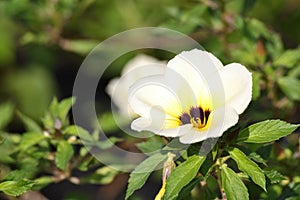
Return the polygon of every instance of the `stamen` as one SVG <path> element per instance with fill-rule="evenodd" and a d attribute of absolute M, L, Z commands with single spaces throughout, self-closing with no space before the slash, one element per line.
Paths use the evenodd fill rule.
<path fill-rule="evenodd" d="M 190 122 L 190 115 L 187 113 L 183 113 L 179 118 L 180 120 L 182 125 L 185 124 L 189 124 Z"/>
<path fill-rule="evenodd" d="M 197 121 L 197 118 L 200 119 L 202 124 L 204 123 L 204 118 L 205 118 L 203 110 L 201 107 L 192 107 L 190 110 L 190 114 L 192 118 L 194 118 L 195 121 Z"/>
<path fill-rule="evenodd" d="M 189 113 L 183 112 L 185 113 L 181 113 L 183 114 L 179 116 L 179 119 L 181 123 L 181 125 L 188 124 L 192 124 L 193 126 L 194 127 L 199 129 L 205 127 L 208 121 L 209 116 L 211 112 L 210 110 L 206 110 L 204 111 L 200 106 L 198 107 L 191 107 L 191 110 L 190 108 Z"/>

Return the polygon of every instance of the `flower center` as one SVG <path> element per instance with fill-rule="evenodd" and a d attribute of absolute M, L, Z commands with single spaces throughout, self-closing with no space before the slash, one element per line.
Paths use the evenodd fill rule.
<path fill-rule="evenodd" d="M 211 112 L 210 110 L 206 110 L 204 111 L 200 106 L 198 107 L 191 107 L 189 111 L 190 112 L 185 112 L 180 115 L 179 118 L 181 122 L 181 125 L 186 124 L 192 124 L 194 128 L 196 128 L 200 129 L 206 126 L 206 125 L 208 121 L 209 116 Z"/>

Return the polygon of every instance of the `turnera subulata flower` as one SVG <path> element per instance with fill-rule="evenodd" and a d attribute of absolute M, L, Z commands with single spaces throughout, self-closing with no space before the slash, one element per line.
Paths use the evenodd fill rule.
<path fill-rule="evenodd" d="M 198 142 L 206 139 L 219 137 L 229 128 L 237 123 L 239 116 L 246 108 L 251 100 L 252 92 L 252 75 L 244 66 L 238 63 L 232 63 L 224 66 L 213 54 L 201 50 L 196 49 L 189 51 L 185 51 L 179 54 L 169 61 L 163 74 L 149 76 L 141 79 L 131 86 L 129 93 L 129 102 L 130 106 L 140 117 L 134 120 L 131 125 L 132 129 L 138 131 L 147 130 L 159 135 L 167 137 L 178 137 L 181 143 L 189 144 Z"/>

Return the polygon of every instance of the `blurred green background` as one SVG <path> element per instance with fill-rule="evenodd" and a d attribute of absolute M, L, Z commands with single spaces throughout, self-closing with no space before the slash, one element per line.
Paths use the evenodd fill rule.
<path fill-rule="evenodd" d="M 292 123 L 299 123 L 300 77 L 300 1 L 296 0 L 222 0 L 218 1 L 206 0 L 175 1 L 171 0 L 160 1 L 132 0 L 121 1 L 117 0 L 104 1 L 88 0 L 0 0 L 0 103 L 9 101 L 14 103 L 19 111 L 38 121 L 45 113 L 54 95 L 60 99 L 71 96 L 76 73 L 85 57 L 98 43 L 120 32 L 137 27 L 166 27 L 186 34 L 198 41 L 206 49 L 212 52 L 225 63 L 234 62 L 240 62 L 249 68 L 253 72 L 254 82 L 254 95 L 252 103 L 243 118 L 247 122 L 252 122 L 270 118 L 281 118 Z M 111 78 L 119 75 L 123 66 L 134 55 L 130 54 L 116 62 L 108 70 L 101 82 L 103 89 Z M 109 98 L 100 88 L 103 94 L 96 97 L 101 110 L 108 110 L 110 105 Z M 18 132 L 24 131 L 17 118 L 6 130 Z M 146 52 L 162 59 L 170 59 L 163 54 L 150 50 Z M 158 187 L 152 190 L 158 191 Z"/>

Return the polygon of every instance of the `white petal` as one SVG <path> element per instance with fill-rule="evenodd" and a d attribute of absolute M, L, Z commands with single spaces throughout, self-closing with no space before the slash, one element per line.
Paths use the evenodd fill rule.
<path fill-rule="evenodd" d="M 119 78 L 115 78 L 111 80 L 110 81 L 106 88 L 105 89 L 106 93 L 110 95 L 110 97 L 113 93 L 113 92 L 117 86 L 119 81 Z"/>
<path fill-rule="evenodd" d="M 147 66 L 156 66 L 160 65 L 161 66 L 166 67 L 167 64 L 166 61 L 161 61 L 151 56 L 146 55 L 142 54 L 139 54 L 128 62 L 124 67 L 122 71 L 122 75 L 127 73 L 137 68 Z M 153 73 L 154 74 L 158 73 L 154 70 Z M 150 73 L 149 75 L 151 75 Z"/>
<path fill-rule="evenodd" d="M 165 70 L 166 66 L 166 62 L 158 60 L 150 56 L 144 55 L 142 54 L 137 56 L 128 62 L 125 66 L 122 72 L 122 76 L 120 78 L 116 78 L 111 80 L 106 88 L 106 92 L 110 95 L 113 102 L 119 108 L 119 112 L 125 116 L 129 118 L 136 118 L 137 116 L 133 111 L 129 105 L 127 100 L 128 98 L 128 91 L 130 86 L 136 81 L 144 77 L 156 74 L 163 74 Z"/>
<path fill-rule="evenodd" d="M 199 131 L 192 127 L 189 127 L 191 128 L 185 130 L 185 134 L 179 137 L 179 141 L 184 144 L 190 144 L 202 141 L 208 138 L 207 133 L 206 131 Z"/>
<path fill-rule="evenodd" d="M 241 114 L 247 107 L 251 100 L 252 92 L 252 77 L 250 72 L 243 65 L 236 63 L 226 65 L 220 72 L 220 74 L 222 81 L 225 95 L 225 99 L 226 105 L 231 105 L 236 110 L 238 114 Z"/>
<path fill-rule="evenodd" d="M 206 104 L 207 102 L 211 102 L 211 98 L 210 89 L 208 83 L 209 77 L 217 73 L 223 66 L 221 62 L 215 57 L 211 54 L 205 51 L 195 49 L 190 51 L 186 51 L 181 53 L 168 62 L 168 65 L 166 71 L 166 80 L 169 82 L 173 82 L 185 86 L 180 88 L 185 88 L 189 91 L 189 96 L 195 99 L 201 104 Z"/>
<path fill-rule="evenodd" d="M 154 120 L 149 119 L 141 117 L 132 122 L 131 127 L 133 130 L 140 131 L 144 131 L 142 130 L 154 132 L 155 134 L 167 137 L 177 137 L 182 135 L 186 132 L 181 130 L 185 129 L 186 127 L 190 127 L 193 125 L 188 124 L 183 126 L 179 126 L 175 128 L 164 129 L 164 124 L 163 126 L 164 121 Z"/>
<path fill-rule="evenodd" d="M 212 111 L 211 115 L 212 119 L 209 129 L 207 130 L 208 138 L 220 137 L 223 133 L 225 131 L 237 123 L 239 118 L 238 114 L 235 109 L 230 106 L 225 106 L 227 107 L 222 107 Z"/>
<path fill-rule="evenodd" d="M 182 111 L 181 103 L 177 97 L 177 96 L 172 90 L 165 82 L 164 77 L 159 75 L 155 75 L 157 76 L 152 76 L 141 79 L 138 81 L 130 88 L 128 101 L 134 112 L 145 118 L 149 118 L 153 117 L 151 114 L 152 109 L 157 110 L 157 109 L 162 111 L 166 114 L 177 118 L 181 115 Z"/>
<path fill-rule="evenodd" d="M 193 128 L 189 131 L 187 131 L 185 135 L 180 136 L 179 141 L 185 144 L 189 144 L 199 142 L 204 140 L 208 138 L 216 138 L 221 136 L 226 130 L 234 125 L 238 122 L 238 115 L 236 111 L 232 108 L 228 106 L 229 107 L 225 107 L 219 108 L 215 110 L 210 114 L 211 122 L 209 128 L 206 130 L 198 130 Z"/>

